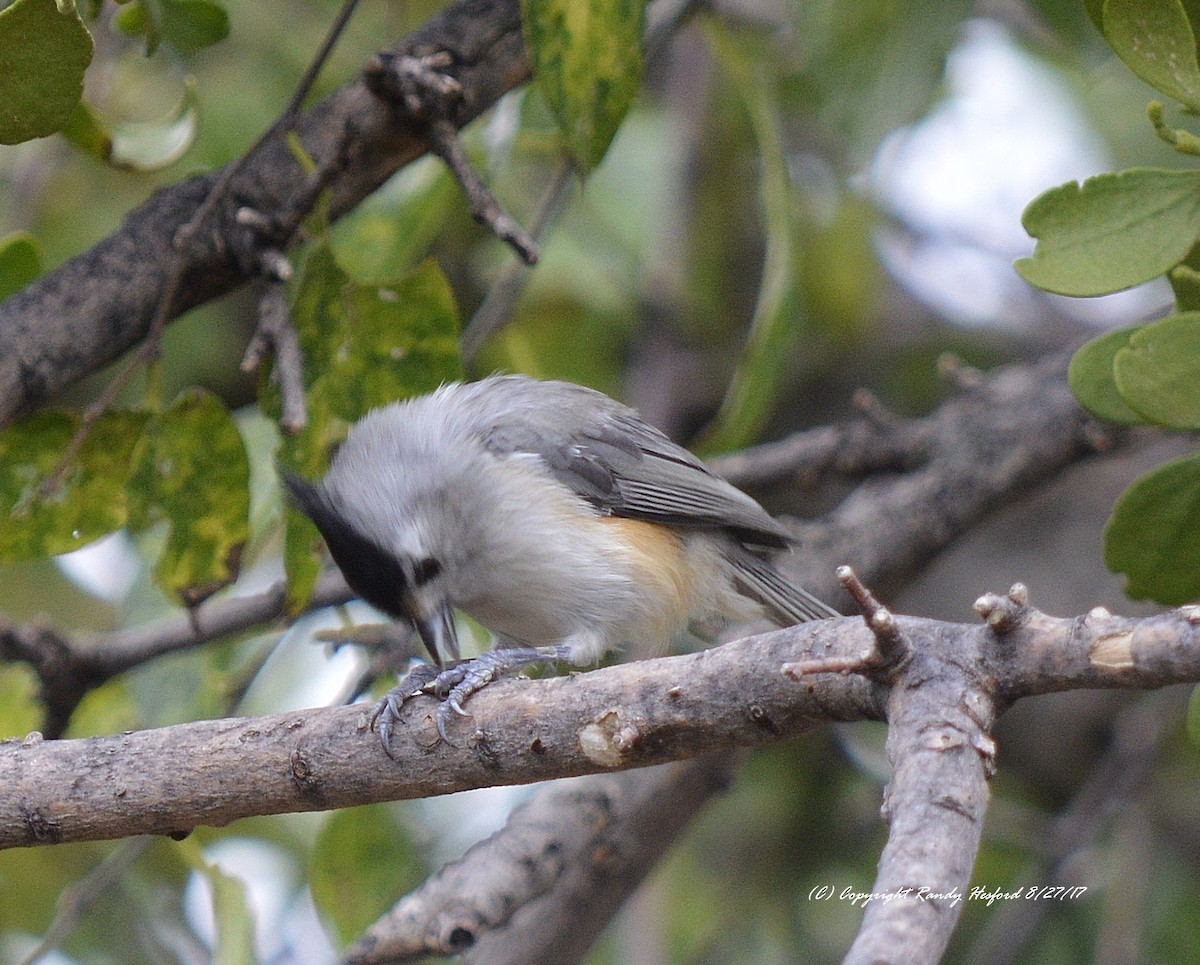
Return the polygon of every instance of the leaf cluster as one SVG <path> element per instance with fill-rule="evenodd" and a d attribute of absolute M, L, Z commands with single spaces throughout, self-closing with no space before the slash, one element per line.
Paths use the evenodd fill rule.
<path fill-rule="evenodd" d="M 1078 351 L 1069 370 L 1070 385 L 1081 402 L 1097 416 L 1126 425 L 1154 425 L 1182 431 L 1200 429 L 1200 405 L 1196 391 L 1200 366 L 1200 169 L 1135 168 L 1058 186 L 1037 197 L 1025 210 L 1022 224 L 1038 242 L 1032 256 L 1015 263 L 1025 280 L 1048 291 L 1071 296 L 1093 296 L 1119 291 L 1165 275 L 1174 294 L 1176 312 L 1161 320 L 1097 337 Z M 1191 456 L 1160 466 L 1133 484 L 1118 500 L 1105 532 L 1105 560 L 1111 569 L 1126 575 L 1129 595 L 1177 605 L 1200 595 L 1200 456 Z M 1086 0 L 1087 12 L 1117 55 L 1140 79 L 1179 103 L 1189 116 L 1200 112 L 1200 7 L 1178 0 L 1148 4 L 1132 0 Z M 1192 132 L 1167 128 L 1161 103 L 1152 101 L 1147 112 L 1158 138 L 1186 157 L 1200 157 L 1200 139 Z"/>

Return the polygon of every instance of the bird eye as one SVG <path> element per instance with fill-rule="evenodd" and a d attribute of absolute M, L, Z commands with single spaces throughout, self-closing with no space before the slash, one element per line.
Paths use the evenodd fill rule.
<path fill-rule="evenodd" d="M 438 560 L 431 557 L 427 557 L 415 562 L 413 569 L 413 579 L 414 585 L 419 587 L 428 583 L 439 575 L 442 568 Z"/>

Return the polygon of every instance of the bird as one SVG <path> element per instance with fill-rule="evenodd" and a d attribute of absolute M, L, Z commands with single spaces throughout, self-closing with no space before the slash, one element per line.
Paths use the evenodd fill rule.
<path fill-rule="evenodd" d="M 470 716 L 463 702 L 496 678 L 544 662 L 585 667 L 609 652 L 637 643 L 662 648 L 689 626 L 765 617 L 782 626 L 840 614 L 781 574 L 768 555 L 792 545 L 786 530 L 757 503 L 629 408 L 601 392 L 568 382 L 499 373 L 474 382 L 451 382 L 427 394 L 373 409 L 351 426 L 323 478 L 315 482 L 281 469 L 293 502 L 312 520 L 351 589 L 374 608 L 415 627 L 433 662 L 419 665 L 380 701 L 373 718 L 387 754 L 403 703 L 422 693 L 438 697 L 436 724 L 443 741 L 454 715 Z M 461 660 L 454 610 L 470 616 L 495 636 L 495 646 L 473 659 Z"/>

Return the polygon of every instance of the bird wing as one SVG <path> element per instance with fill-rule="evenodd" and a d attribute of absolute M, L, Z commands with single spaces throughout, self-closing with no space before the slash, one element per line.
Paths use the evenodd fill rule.
<path fill-rule="evenodd" d="M 754 500 L 711 472 L 700 460 L 648 424 L 632 410 L 602 394 L 577 385 L 504 376 L 510 384 L 503 393 L 480 393 L 479 430 L 484 445 L 496 455 L 535 454 L 554 477 L 605 514 L 688 527 L 725 529 L 748 544 L 782 548 L 790 543 L 784 529 Z"/>

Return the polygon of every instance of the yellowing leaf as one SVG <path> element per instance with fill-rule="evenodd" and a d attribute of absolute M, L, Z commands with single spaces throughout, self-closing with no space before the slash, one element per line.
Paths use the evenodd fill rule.
<path fill-rule="evenodd" d="M 221 401 L 207 392 L 193 390 L 183 393 L 169 409 L 148 426 L 139 464 L 129 486 L 136 511 L 130 523 L 138 529 L 165 520 L 171 529 L 156 568 L 156 580 L 161 588 L 192 605 L 235 578 L 240 552 L 249 534 L 249 467 L 245 448 L 235 423 Z"/>
<path fill-rule="evenodd" d="M 432 259 L 398 280 L 387 284 L 355 284 L 337 264 L 331 250 L 322 244 L 309 253 L 292 311 L 305 360 L 306 399 L 309 421 L 303 432 L 285 439 L 279 457 L 287 465 L 311 478 L 326 469 L 329 448 L 343 438 L 350 424 L 373 408 L 430 390 L 463 374 L 458 343 L 459 317 L 449 282 Z M 308 600 L 319 572 L 313 554 L 318 538 L 315 527 L 297 511 L 288 514 L 285 539 L 285 564 L 289 579 L 289 606 L 294 612 Z M 277 390 L 268 384 L 262 389 L 266 410 L 278 410 Z"/>
<path fill-rule="evenodd" d="M 129 512 L 126 490 L 132 454 L 145 424 L 145 417 L 135 413 L 108 413 L 94 423 L 59 487 L 50 492 L 43 491 L 43 484 L 56 469 L 79 425 L 78 417 L 65 412 L 43 411 L 0 432 L 0 561 L 40 558 L 76 550 L 126 524 Z"/>
<path fill-rule="evenodd" d="M 522 0 L 524 28 L 533 63 L 535 81 L 555 116 L 569 151 L 584 174 L 596 166 L 603 157 L 640 86 L 643 62 L 641 45 L 645 0 Z"/>

